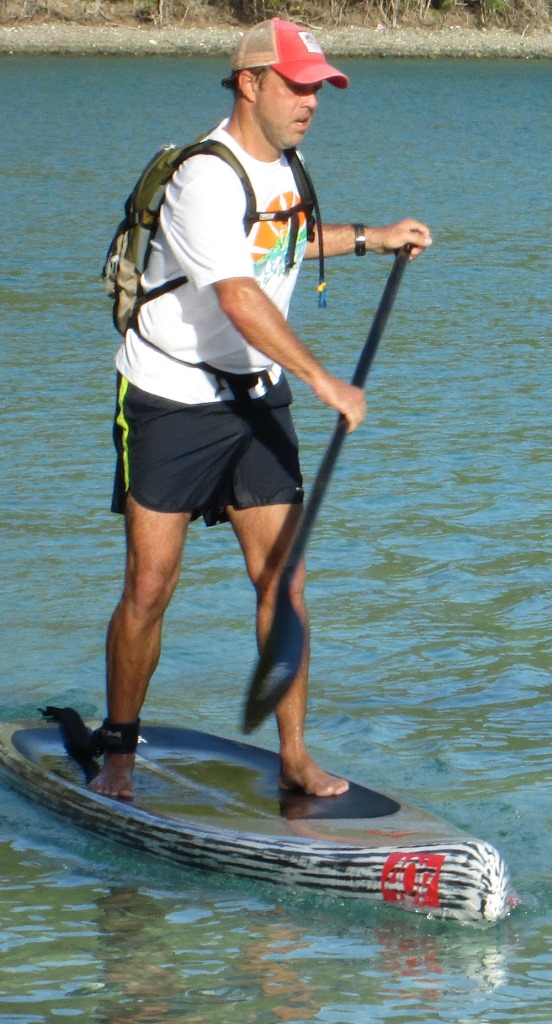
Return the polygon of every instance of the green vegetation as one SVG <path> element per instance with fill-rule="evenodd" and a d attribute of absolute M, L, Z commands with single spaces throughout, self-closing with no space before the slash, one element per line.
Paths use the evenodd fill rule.
<path fill-rule="evenodd" d="M 455 24 L 465 27 L 504 27 L 521 31 L 551 28 L 552 0 L 323 0 L 322 4 L 311 0 L 0 0 L 0 24 L 9 24 L 50 21 L 108 25 L 152 24 L 158 26 L 177 25 L 183 27 L 218 25 L 247 25 L 276 15 L 312 25 L 328 27 L 353 26 L 374 27 L 379 24 L 430 27 Z"/>

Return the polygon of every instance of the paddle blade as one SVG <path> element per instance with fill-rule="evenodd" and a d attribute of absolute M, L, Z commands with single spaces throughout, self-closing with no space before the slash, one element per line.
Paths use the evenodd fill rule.
<path fill-rule="evenodd" d="M 306 639 L 304 626 L 291 602 L 289 585 L 292 574 L 284 572 L 279 587 L 275 613 L 270 633 L 263 647 L 250 687 L 245 709 L 243 728 L 245 733 L 250 733 L 260 725 L 268 715 L 274 711 L 282 697 L 286 694 L 298 673 L 303 659 Z"/>

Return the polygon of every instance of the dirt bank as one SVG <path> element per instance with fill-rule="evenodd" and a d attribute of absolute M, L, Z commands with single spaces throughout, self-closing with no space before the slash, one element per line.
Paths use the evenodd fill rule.
<path fill-rule="evenodd" d="M 32 23 L 0 26 L 0 54 L 32 54 L 55 53 L 78 54 L 159 54 L 226 55 L 231 51 L 242 30 L 225 26 L 193 28 L 165 28 L 118 26 L 86 26 L 79 23 Z M 433 30 L 423 28 L 378 28 L 341 27 L 330 30 L 316 29 L 316 34 L 328 53 L 338 56 L 454 58 L 552 58 L 552 33 L 548 31 L 527 31 L 523 34 L 499 29 L 468 29 L 453 25 Z"/>

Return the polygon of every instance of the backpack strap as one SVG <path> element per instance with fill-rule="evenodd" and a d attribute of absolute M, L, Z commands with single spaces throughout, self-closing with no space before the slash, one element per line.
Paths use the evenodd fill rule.
<path fill-rule="evenodd" d="M 230 147 L 219 141 L 207 138 L 201 139 L 187 147 L 181 155 L 175 166 L 175 172 L 183 161 L 194 155 L 209 154 L 215 155 L 230 165 L 240 179 L 246 198 L 246 211 L 244 215 L 244 227 L 248 224 L 251 218 L 256 216 L 256 197 L 249 178 L 243 166 Z"/>
<path fill-rule="evenodd" d="M 319 306 L 326 307 L 325 291 L 326 287 L 325 274 L 325 262 L 323 242 L 322 222 L 317 195 L 312 179 L 301 154 L 295 147 L 284 151 L 295 178 L 300 196 L 307 206 L 307 238 L 311 243 L 315 238 L 314 230 L 316 224 L 318 240 L 319 260 L 319 283 L 317 289 L 319 296 Z"/>
<path fill-rule="evenodd" d="M 172 176 L 176 173 L 183 162 L 193 156 L 207 154 L 215 155 L 229 164 L 238 176 L 243 187 L 246 199 L 246 211 L 244 215 L 244 226 L 247 232 L 251 228 L 247 228 L 249 222 L 254 223 L 256 218 L 256 197 L 249 178 L 241 163 L 230 148 L 223 143 L 210 139 L 201 139 L 177 151 L 172 166 Z M 176 289 L 188 281 L 187 276 L 182 275 L 139 295 L 131 322 L 133 327 L 137 329 L 138 317 L 140 309 L 144 304 Z M 146 265 L 149 254 L 149 248 L 143 263 Z M 146 209 L 142 215 L 146 217 L 151 216 Z"/>

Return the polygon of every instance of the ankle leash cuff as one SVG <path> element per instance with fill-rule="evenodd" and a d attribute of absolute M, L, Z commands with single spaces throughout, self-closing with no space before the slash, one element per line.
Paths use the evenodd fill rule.
<path fill-rule="evenodd" d="M 95 754 L 110 753 L 130 754 L 135 753 L 138 744 L 139 736 L 140 719 L 130 723 L 116 723 L 106 718 L 99 729 L 95 731 L 93 735 L 96 747 Z"/>

